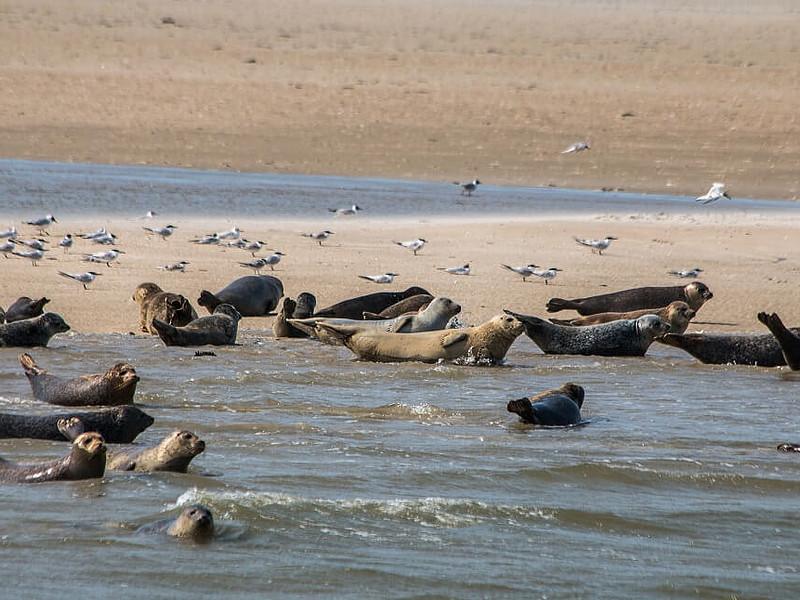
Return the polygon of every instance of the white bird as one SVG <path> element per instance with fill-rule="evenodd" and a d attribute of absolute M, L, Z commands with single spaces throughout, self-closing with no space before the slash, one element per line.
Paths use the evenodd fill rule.
<path fill-rule="evenodd" d="M 469 263 L 464 265 L 459 267 L 437 267 L 438 270 L 442 270 L 448 273 L 455 275 L 470 275 L 470 267 Z"/>
<path fill-rule="evenodd" d="M 158 214 L 154 211 L 150 210 L 148 210 L 146 214 L 145 214 L 143 218 L 148 219 L 152 218 Z"/>
<path fill-rule="evenodd" d="M 394 243 L 398 245 L 406 248 L 413 251 L 413 253 L 416 257 L 418 251 L 422 249 L 427 242 L 428 241 L 422 238 L 418 238 L 410 241 L 395 241 Z"/>
<path fill-rule="evenodd" d="M 73 274 L 67 273 L 60 271 L 56 271 L 61 275 L 67 278 L 69 278 L 83 284 L 83 289 L 88 289 L 86 285 L 93 282 L 97 276 L 102 274 L 92 271 L 90 271 L 78 274 Z"/>
<path fill-rule="evenodd" d="M 102 237 L 108 235 L 108 233 L 104 227 L 94 232 L 88 233 L 78 234 L 80 238 L 92 240 L 98 237 Z"/>
<path fill-rule="evenodd" d="M 608 236 L 603 239 L 585 239 L 574 237 L 575 241 L 580 244 L 591 248 L 593 253 L 596 249 L 600 255 L 602 255 L 602 251 L 606 249 L 610 246 L 611 241 L 619 239 L 611 236 Z"/>
<path fill-rule="evenodd" d="M 582 152 L 582 151 L 590 149 L 589 142 L 583 141 L 574 143 L 566 149 L 561 152 L 561 154 L 576 153 Z"/>
<path fill-rule="evenodd" d="M 186 261 L 179 261 L 181 262 L 169 264 L 157 267 L 161 270 L 172 272 L 177 271 L 184 272 L 185 268 L 189 263 Z"/>
<path fill-rule="evenodd" d="M 218 240 L 231 239 L 239 239 L 241 232 L 238 227 L 234 226 L 233 228 L 229 230 L 224 232 L 220 232 L 215 234 Z"/>
<path fill-rule="evenodd" d="M 352 216 L 356 215 L 359 210 L 364 210 L 355 204 L 348 208 L 340 208 L 336 209 L 328 208 L 328 211 L 334 213 L 334 216 L 338 217 L 343 216 Z"/>
<path fill-rule="evenodd" d="M 358 275 L 358 277 L 363 279 L 372 281 L 379 284 L 388 284 L 393 282 L 394 277 L 400 275 L 396 273 L 388 272 L 383 274 L 374 276 L 370 276 Z"/>
<path fill-rule="evenodd" d="M 239 238 L 241 239 L 232 240 L 225 243 L 219 243 L 220 246 L 236 248 L 244 248 L 247 242 L 244 238 Z"/>
<path fill-rule="evenodd" d="M 0 239 L 6 238 L 13 239 L 17 237 L 18 233 L 16 227 L 12 226 L 11 228 L 1 231 L 0 232 Z"/>
<path fill-rule="evenodd" d="M 45 240 L 40 238 L 40 239 L 29 240 L 25 241 L 15 241 L 15 243 L 20 244 L 26 246 L 35 250 L 44 250 L 44 246 L 46 242 Z"/>
<path fill-rule="evenodd" d="M 730 196 L 724 190 L 724 183 L 716 182 L 711 185 L 709 191 L 705 195 L 697 197 L 695 201 L 703 204 L 707 204 L 718 200 L 724 197 L 730 199 Z"/>
<path fill-rule="evenodd" d="M 545 280 L 545 285 L 548 285 L 548 280 L 553 279 L 557 276 L 557 273 L 562 269 L 554 267 L 552 267 L 545 269 L 535 269 L 532 274 Z"/>
<path fill-rule="evenodd" d="M 112 249 L 107 251 L 84 255 L 83 261 L 92 262 L 105 263 L 109 268 L 111 262 L 117 259 L 120 254 L 124 253 L 124 251 L 116 249 Z"/>
<path fill-rule="evenodd" d="M 219 238 L 218 234 L 214 233 L 196 239 L 190 240 L 192 243 L 204 245 L 219 244 Z"/>
<path fill-rule="evenodd" d="M 49 214 L 44 217 L 39 218 L 28 221 L 25 221 L 25 224 L 32 225 L 38 227 L 41 232 L 47 234 L 44 230 L 48 227 L 53 223 L 57 222 L 54 216 Z"/>
<path fill-rule="evenodd" d="M 20 252 L 14 251 L 11 252 L 13 255 L 21 257 L 31 259 L 33 266 L 37 266 L 36 261 L 41 260 L 44 254 L 45 250 L 31 249 L 33 250 Z"/>
<path fill-rule="evenodd" d="M 500 264 L 505 268 L 514 272 L 522 276 L 523 282 L 526 281 L 527 277 L 534 275 L 535 270 L 539 266 L 531 263 L 525 266 L 518 267 L 514 266 L 510 266 L 505 264 Z"/>
<path fill-rule="evenodd" d="M 8 253 L 13 253 L 15 248 L 15 244 L 11 241 L 7 241 L 0 244 L 0 251 L 6 259 Z"/>
<path fill-rule="evenodd" d="M 105 234 L 98 235 L 90 239 L 94 243 L 106 245 L 112 245 L 116 243 L 116 235 L 112 233 L 103 233 Z"/>
<path fill-rule="evenodd" d="M 266 264 L 270 266 L 271 270 L 274 270 L 274 265 L 276 265 L 280 262 L 282 257 L 286 255 L 281 252 L 275 251 L 271 255 L 264 258 Z"/>
<path fill-rule="evenodd" d="M 173 234 L 173 230 L 178 227 L 171 225 L 167 225 L 162 228 L 143 227 L 143 229 L 149 231 L 154 234 L 160 236 L 164 240 Z"/>
<path fill-rule="evenodd" d="M 462 186 L 461 195 L 465 195 L 471 196 L 474 191 L 478 188 L 476 187 L 482 183 L 477 179 L 475 179 L 471 182 L 462 183 L 460 182 L 452 182 L 456 185 Z"/>
<path fill-rule="evenodd" d="M 74 240 L 72 234 L 67 233 L 60 241 L 58 245 L 64 249 L 64 252 L 68 252 L 69 248 L 73 247 Z"/>
<path fill-rule="evenodd" d="M 335 233 L 329 230 L 325 230 L 320 232 L 312 233 L 307 233 L 303 232 L 299 235 L 306 237 L 316 240 L 321 247 L 323 241 L 325 240 L 331 235 Z"/>
<path fill-rule="evenodd" d="M 253 261 L 245 262 L 238 262 L 239 265 L 246 267 L 252 268 L 256 274 L 260 274 L 261 269 L 267 266 L 267 261 L 263 258 L 259 258 Z"/>
<path fill-rule="evenodd" d="M 697 278 L 702 271 L 703 273 L 703 269 L 699 268 L 692 268 L 694 269 L 680 270 L 671 270 L 667 272 L 681 278 Z"/>

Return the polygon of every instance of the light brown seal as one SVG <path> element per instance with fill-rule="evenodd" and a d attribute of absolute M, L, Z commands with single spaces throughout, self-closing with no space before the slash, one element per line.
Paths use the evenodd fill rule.
<path fill-rule="evenodd" d="M 104 374 L 95 374 L 69 378 L 52 375 L 44 369 L 37 366 L 33 358 L 25 352 L 18 357 L 32 390 L 35 400 L 65 406 L 113 406 L 133 403 L 133 398 L 139 378 L 133 366 L 128 363 L 117 363 Z"/>
<path fill-rule="evenodd" d="M 420 294 L 429 294 L 426 289 L 416 286 L 412 286 L 401 292 L 378 292 L 347 299 L 318 311 L 313 316 L 317 317 L 342 318 L 362 320 L 364 312 L 379 313 L 390 306 L 406 298 Z"/>
<path fill-rule="evenodd" d="M 139 307 L 140 313 L 140 328 L 142 332 L 157 335 L 157 331 L 151 325 L 154 317 L 174 326 L 184 326 L 199 316 L 187 298 L 179 294 L 163 291 L 156 283 L 146 282 L 137 286 L 133 294 L 133 299 Z"/>
<path fill-rule="evenodd" d="M 696 315 L 696 311 L 692 310 L 684 301 L 674 301 L 665 307 L 655 310 L 648 309 L 626 312 L 615 312 L 597 313 L 592 315 L 566 320 L 551 318 L 550 322 L 558 325 L 573 326 L 583 326 L 600 324 L 618 320 L 635 319 L 648 314 L 654 314 L 669 324 L 671 333 L 684 333 L 688 327 L 691 319 Z"/>
<path fill-rule="evenodd" d="M 5 315 L 5 321 L 9 323 L 17 321 L 36 317 L 43 314 L 43 307 L 51 301 L 46 296 L 35 300 L 25 296 L 19 298 L 7 308 Z"/>
<path fill-rule="evenodd" d="M 143 431 L 153 424 L 154 418 L 134 405 L 123 405 L 115 407 L 91 411 L 64 413 L 44 416 L 7 413 L 0 413 L 0 439 L 17 438 L 27 438 L 63 441 L 67 439 L 58 428 L 58 422 L 63 419 L 78 418 L 85 426 L 86 430 L 100 433 L 108 443 L 130 443 Z"/>
<path fill-rule="evenodd" d="M 314 295 L 307 292 L 303 292 L 298 296 L 297 301 L 287 297 L 284 300 L 281 310 L 273 323 L 273 333 L 276 338 L 308 338 L 308 334 L 300 330 L 288 323 L 288 319 L 301 319 L 310 317 L 313 313 L 316 303 L 316 299 Z"/>
<path fill-rule="evenodd" d="M 105 471 L 106 459 L 106 447 L 103 437 L 97 432 L 82 433 L 73 441 L 71 451 L 69 455 L 53 462 L 30 466 L 16 465 L 0 458 L 0 482 L 35 483 L 50 481 L 91 479 L 102 477 Z"/>
<path fill-rule="evenodd" d="M 442 360 L 466 359 L 493 364 L 502 360 L 515 340 L 523 331 L 523 324 L 509 315 L 497 315 L 482 325 L 467 328 L 403 334 L 377 331 L 372 327 L 328 325 L 320 321 L 320 326 L 329 330 L 331 334 L 340 337 L 343 343 L 362 360 L 385 362 L 416 361 L 427 362 L 435 362 Z"/>
<path fill-rule="evenodd" d="M 238 326 L 241 316 L 235 308 L 228 304 L 221 304 L 216 307 L 212 315 L 201 317 L 182 327 L 175 327 L 158 319 L 153 319 L 153 325 L 162 341 L 168 346 L 231 345 L 235 344 L 238 331 Z"/>
<path fill-rule="evenodd" d="M 656 287 L 644 287 L 625 290 L 607 294 L 569 300 L 558 298 L 553 298 L 546 304 L 547 312 L 556 312 L 568 309 L 573 309 L 583 316 L 607 312 L 625 312 L 643 309 L 657 309 L 677 300 L 686 302 L 695 312 L 708 300 L 714 296 L 703 282 L 696 281 L 684 286 Z"/>
<path fill-rule="evenodd" d="M 780 346 L 783 355 L 787 365 L 794 371 L 800 370 L 800 335 L 790 329 L 786 328 L 779 316 L 775 313 L 760 312 L 757 316 L 758 320 L 768 328 Z"/>
<path fill-rule="evenodd" d="M 582 386 L 572 383 L 566 383 L 559 388 L 540 393 L 534 396 L 510 401 L 507 405 L 507 410 L 518 415 L 522 421 L 526 423 L 547 426 L 565 426 L 581 424 L 582 420 L 580 411 L 584 400 L 585 392 Z"/>
<path fill-rule="evenodd" d="M 144 533 L 157 533 L 182 538 L 187 538 L 197 541 L 206 541 L 213 535 L 214 529 L 213 515 L 209 509 L 199 504 L 195 504 L 184 509 L 176 519 L 165 519 L 141 527 L 138 531 Z"/>
<path fill-rule="evenodd" d="M 12 322 L 0 325 L 0 347 L 30 347 L 45 346 L 54 335 L 68 331 L 70 327 L 58 313 L 49 312 L 37 317 Z"/>

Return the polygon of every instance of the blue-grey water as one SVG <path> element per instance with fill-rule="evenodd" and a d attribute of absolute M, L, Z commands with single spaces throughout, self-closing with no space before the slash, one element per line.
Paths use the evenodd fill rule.
<path fill-rule="evenodd" d="M 7 598 L 359 598 L 794 598 L 800 594 L 800 455 L 776 452 L 778 442 L 798 442 L 800 383 L 781 379 L 779 369 L 703 365 L 678 350 L 655 345 L 644 359 L 544 356 L 523 336 L 514 344 L 503 367 L 355 362 L 347 349 L 301 340 L 274 340 L 269 330 L 241 331 L 237 347 L 215 349 L 216 357 L 194 357 L 193 349 L 167 348 L 153 337 L 72 333 L 55 336 L 49 347 L 31 352 L 42 366 L 61 376 L 100 372 L 122 359 L 134 364 L 141 377 L 136 400 L 157 421 L 136 440 L 139 445 L 155 443 L 176 427 L 191 429 L 208 443 L 187 474 L 108 473 L 100 481 L 0 485 L 0 597 Z M 107 211 L 138 214 L 150 209 L 256 214 L 266 209 L 295 218 L 327 204 L 364 204 L 386 213 L 436 211 L 453 199 L 453 185 L 10 162 L 0 162 L 0 193 L 6 213 L 91 213 L 104 197 Z M 553 212 L 577 210 L 674 210 L 693 199 L 581 192 L 492 188 L 492 206 L 485 195 L 459 199 L 465 212 L 511 213 L 534 209 Z M 569 380 L 586 387 L 585 427 L 532 429 L 504 409 L 509 400 L 559 386 Z M 211 543 L 200 545 L 136 531 L 143 524 L 175 515 L 195 501 L 209 506 L 216 517 L 217 534 Z M 17 359 L 18 349 L 0 349 L 0 411 L 35 414 L 64 411 L 35 402 Z M 67 443 L 32 440 L 0 440 L 0 456 L 22 463 L 43 462 L 68 453 Z M 720 210 L 770 211 L 779 202 L 739 201 Z"/>

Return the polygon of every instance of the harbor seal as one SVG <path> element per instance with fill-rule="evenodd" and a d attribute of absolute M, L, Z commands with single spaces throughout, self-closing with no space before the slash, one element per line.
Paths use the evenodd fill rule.
<path fill-rule="evenodd" d="M 363 312 L 362 318 L 366 320 L 378 320 L 391 319 L 409 313 L 414 313 L 425 308 L 434 298 L 429 294 L 418 294 L 399 301 L 388 307 L 379 313 L 367 312 Z"/>
<path fill-rule="evenodd" d="M 215 294 L 206 290 L 202 291 L 197 304 L 206 308 L 208 312 L 213 314 L 218 305 L 225 303 L 232 305 L 242 317 L 249 317 L 266 316 L 275 310 L 284 292 L 283 284 L 278 278 L 267 275 L 251 275 L 237 279 Z"/>
<path fill-rule="evenodd" d="M 513 317 L 506 315 L 497 315 L 482 325 L 467 328 L 403 334 L 376 331 L 374 327 L 329 325 L 320 320 L 320 327 L 328 329 L 332 335 L 340 337 L 345 346 L 363 360 L 382 362 L 418 361 L 431 363 L 443 360 L 466 359 L 493 364 L 502 360 L 515 340 L 523 331 L 523 324 Z"/>
<path fill-rule="evenodd" d="M 565 320 L 550 318 L 550 322 L 558 325 L 573 326 L 582 326 L 593 325 L 626 319 L 635 319 L 648 314 L 654 314 L 670 325 L 670 333 L 684 333 L 688 327 L 690 320 L 697 314 L 685 302 L 675 301 L 664 307 L 656 310 L 644 309 L 638 311 L 597 313 L 592 315 Z"/>
<path fill-rule="evenodd" d="M 1 306 L 0 309 L 0 324 L 2 324 L 6 322 L 5 317 L 5 311 Z"/>
<path fill-rule="evenodd" d="M 80 434 L 73 442 L 70 454 L 58 460 L 40 465 L 34 465 L 26 466 L 14 464 L 0 458 L 0 482 L 35 483 L 50 481 L 77 480 L 98 478 L 102 477 L 105 471 L 106 459 L 106 446 L 103 438 L 97 431 Z"/>
<path fill-rule="evenodd" d="M 51 338 L 56 334 L 69 331 L 70 327 L 58 313 L 49 312 L 37 317 L 12 322 L 0 325 L 0 347 L 27 347 L 46 346 Z"/>
<path fill-rule="evenodd" d="M 39 316 L 43 314 L 43 307 L 51 301 L 48 298 L 42 297 L 36 300 L 24 296 L 19 298 L 6 309 L 5 316 L 5 321 L 9 323 Z"/>
<path fill-rule="evenodd" d="M 95 374 L 69 378 L 53 375 L 37 365 L 29 354 L 25 353 L 18 356 L 32 390 L 35 400 L 65 406 L 113 406 L 133 403 L 133 398 L 139 378 L 133 366 L 128 363 L 117 363 L 104 374 Z"/>
<path fill-rule="evenodd" d="M 556 312 L 568 309 L 573 309 L 583 316 L 606 312 L 625 312 L 643 309 L 657 309 L 677 300 L 686 302 L 692 310 L 697 311 L 707 301 L 714 296 L 704 283 L 696 281 L 684 286 L 656 287 L 645 287 L 629 289 L 607 294 L 569 300 L 558 298 L 553 298 L 549 300 L 546 306 L 548 312 Z"/>
<path fill-rule="evenodd" d="M 768 328 L 780 346 L 785 361 L 792 371 L 796 371 L 800 370 L 800 335 L 792 330 L 786 328 L 779 316 L 775 313 L 760 312 L 757 316 L 758 320 Z"/>
<path fill-rule="evenodd" d="M 168 346 L 231 345 L 235 344 L 238 331 L 238 326 L 241 316 L 235 308 L 229 304 L 219 304 L 212 315 L 201 317 L 182 327 L 176 327 L 154 318 L 152 324 L 162 341 Z"/>
<path fill-rule="evenodd" d="M 165 519 L 141 527 L 137 530 L 142 533 L 157 533 L 182 538 L 189 538 L 196 541 L 206 541 L 213 535 L 214 529 L 213 515 L 209 509 L 198 503 L 185 508 L 176 519 Z"/>
<path fill-rule="evenodd" d="M 762 334 L 746 333 L 692 333 L 688 334 L 669 334 L 662 337 L 658 341 L 684 350 L 705 364 L 731 364 L 769 367 L 782 366 L 786 364 L 780 345 L 771 333 Z M 800 329 L 793 330 L 796 334 Z"/>
<path fill-rule="evenodd" d="M 295 327 L 288 322 L 289 319 L 302 319 L 310 317 L 313 313 L 316 303 L 316 299 L 314 295 L 307 292 L 303 292 L 298 297 L 297 302 L 288 297 L 285 297 L 281 310 L 273 323 L 273 333 L 275 338 L 305 338 L 309 337 L 307 333 Z"/>
<path fill-rule="evenodd" d="M 93 411 L 64 413 L 44 416 L 22 415 L 10 413 L 0 413 L 0 439 L 21 438 L 43 439 L 63 441 L 67 438 L 58 430 L 58 421 L 64 419 L 77 418 L 83 423 L 87 431 L 99 432 L 108 443 L 130 443 L 154 422 L 154 418 L 131 404 Z"/>
<path fill-rule="evenodd" d="M 670 326 L 655 315 L 648 314 L 638 318 L 587 326 L 567 326 L 557 325 L 534 316 L 523 315 L 506 310 L 504 311 L 524 323 L 526 333 L 545 354 L 597 355 L 602 356 L 643 356 L 654 340 L 668 332 Z"/>
<path fill-rule="evenodd" d="M 508 402 L 507 411 L 519 415 L 521 421 L 531 424 L 547 426 L 566 426 L 580 424 L 582 420 L 580 411 L 583 404 L 585 392 L 582 386 L 572 383 L 566 383 L 559 388 L 547 391 L 528 398 L 522 398 Z"/>
<path fill-rule="evenodd" d="M 401 292 L 378 292 L 348 299 L 317 311 L 313 316 L 317 317 L 340 318 L 363 320 L 363 312 L 379 313 L 390 306 L 406 298 L 420 294 L 429 294 L 423 288 L 412 286 Z"/>
<path fill-rule="evenodd" d="M 145 333 L 157 335 L 157 331 L 152 327 L 152 320 L 156 318 L 177 327 L 185 325 L 199 317 L 188 299 L 179 294 L 164 291 L 157 284 L 150 282 L 145 282 L 136 287 L 133 294 L 133 299 L 139 307 L 140 313 L 140 330 Z"/>

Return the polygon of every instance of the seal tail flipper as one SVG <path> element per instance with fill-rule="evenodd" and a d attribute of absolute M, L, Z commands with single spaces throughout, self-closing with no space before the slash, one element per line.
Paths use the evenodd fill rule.
<path fill-rule="evenodd" d="M 520 399 L 509 401 L 507 405 L 507 411 L 519 415 L 522 420 L 527 423 L 536 424 L 537 420 L 530 399 L 526 398 L 520 398 Z"/>
<path fill-rule="evenodd" d="M 547 312 L 558 312 L 562 310 L 572 309 L 576 309 L 575 303 L 572 301 L 559 298 L 552 298 L 547 302 L 546 306 Z"/>
<path fill-rule="evenodd" d="M 34 360 L 29 353 L 23 353 L 18 356 L 19 361 L 23 368 L 26 376 L 31 376 L 44 374 L 48 371 L 37 366 Z"/>
<path fill-rule="evenodd" d="M 71 417 L 69 418 L 62 418 L 57 420 L 57 427 L 59 431 L 67 440 L 72 441 L 85 432 L 85 428 L 83 423 L 78 417 Z"/>
<path fill-rule="evenodd" d="M 347 341 L 355 334 L 359 331 L 359 328 L 351 326 L 342 326 L 329 324 L 323 321 L 319 321 L 316 326 L 325 330 L 332 337 L 341 341 L 346 344 Z"/>
<path fill-rule="evenodd" d="M 155 329 L 159 336 L 167 345 L 171 345 L 171 341 L 174 332 L 176 328 L 169 324 L 156 318 L 153 318 L 151 323 L 153 328 Z"/>

